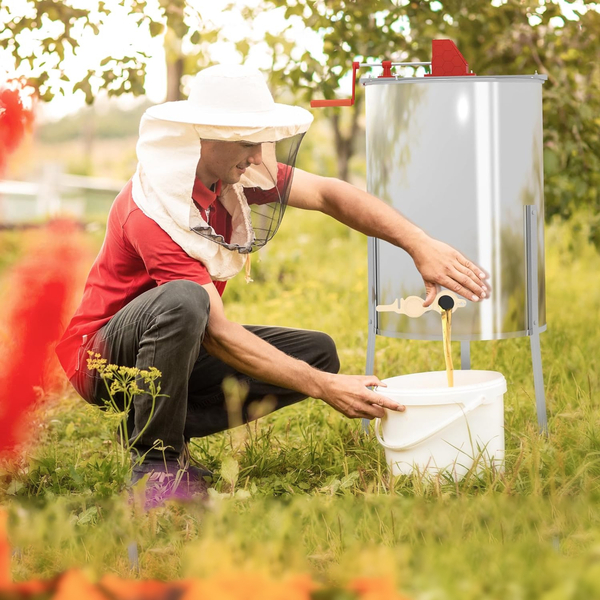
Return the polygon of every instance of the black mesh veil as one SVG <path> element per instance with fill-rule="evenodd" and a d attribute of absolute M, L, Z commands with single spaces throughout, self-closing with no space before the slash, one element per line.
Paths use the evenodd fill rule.
<path fill-rule="evenodd" d="M 250 165 L 240 179 L 239 185 L 234 186 L 235 192 L 225 186 L 222 195 L 219 199 L 231 215 L 233 231 L 218 231 L 198 217 L 202 216 L 194 209 L 190 214 L 190 227 L 192 231 L 229 249 L 244 254 L 249 253 L 265 245 L 277 232 L 286 209 L 291 188 L 296 159 L 304 132 L 276 142 L 265 142 L 261 144 L 262 163 L 258 165 Z M 231 204 L 226 201 L 226 190 L 228 194 L 241 192 L 243 196 L 242 204 L 248 207 L 239 208 L 240 215 L 236 213 Z M 240 230 L 246 232 L 246 236 L 238 234 Z"/>

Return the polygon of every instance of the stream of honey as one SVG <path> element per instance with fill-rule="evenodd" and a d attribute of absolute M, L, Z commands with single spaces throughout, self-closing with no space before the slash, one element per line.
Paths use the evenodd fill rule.
<path fill-rule="evenodd" d="M 445 361 L 448 384 L 449 387 L 454 387 L 454 370 L 452 361 L 451 344 L 451 331 L 452 309 L 447 310 L 442 310 L 441 317 L 442 315 L 442 322 L 443 342 Z"/>

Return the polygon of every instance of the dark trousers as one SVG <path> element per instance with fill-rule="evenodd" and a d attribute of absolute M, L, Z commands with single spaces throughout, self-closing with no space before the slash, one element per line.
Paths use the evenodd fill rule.
<path fill-rule="evenodd" d="M 161 441 L 168 459 L 179 456 L 185 442 L 193 437 L 202 437 L 230 428 L 222 384 L 225 378 L 231 376 L 247 385 L 248 393 L 241 409 L 242 420 L 246 422 L 253 417 L 252 403 L 263 400 L 267 395 L 272 401 L 271 410 L 277 410 L 306 398 L 303 394 L 259 381 L 237 371 L 225 363 L 207 354 L 201 344 L 207 324 L 210 306 L 208 293 L 195 282 L 179 280 L 170 282 L 141 294 L 124 307 L 101 329 L 82 345 L 78 363 L 80 367 L 71 381 L 78 393 L 88 402 L 104 407 L 108 395 L 105 384 L 96 371 L 91 371 L 86 368 L 87 351 L 98 353 L 111 364 L 144 369 L 155 367 L 163 374 L 160 380 L 162 397 L 157 398 L 151 418 L 152 400 L 149 394 L 134 395 L 133 408 L 129 415 L 130 440 L 134 440 L 148 423 L 147 427 L 135 446 L 141 454 L 147 453 L 147 459 L 162 459 L 163 452 L 152 448 L 157 439 Z M 322 332 L 263 326 L 245 326 L 248 330 L 285 353 L 306 362 L 319 370 L 338 373 L 339 361 L 333 340 Z"/>

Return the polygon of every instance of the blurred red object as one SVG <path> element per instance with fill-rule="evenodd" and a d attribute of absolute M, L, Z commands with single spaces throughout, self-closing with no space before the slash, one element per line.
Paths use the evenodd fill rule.
<path fill-rule="evenodd" d="M 58 221 L 38 230 L 31 247 L 3 281 L 4 293 L 8 295 L 8 302 L 2 315 L 2 343 L 0 361 L 0 455 L 12 454 L 15 444 L 23 440 L 27 412 L 36 400 L 36 388 L 43 385 L 55 344 L 62 332 L 75 288 L 79 283 L 78 266 L 83 258 L 88 259 L 87 254 L 82 248 L 75 225 L 68 221 Z"/>
<path fill-rule="evenodd" d="M 34 120 L 32 95 L 27 93 L 26 83 L 20 79 L 12 79 L 0 84 L 0 177 L 3 173 L 8 155 L 17 148 L 25 133 L 31 126 Z"/>

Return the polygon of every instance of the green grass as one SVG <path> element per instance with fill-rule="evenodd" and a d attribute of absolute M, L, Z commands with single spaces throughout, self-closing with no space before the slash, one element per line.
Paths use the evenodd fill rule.
<path fill-rule="evenodd" d="M 600 256 L 586 242 L 584 216 L 568 224 L 553 223 L 546 229 L 548 331 L 541 336 L 550 436 L 538 435 L 528 339 L 472 343 L 472 368 L 501 371 L 509 384 L 505 397 L 506 465 L 504 472 L 472 474 L 457 484 L 449 480 L 429 481 L 419 477 L 390 478 L 382 449 L 373 437 L 362 434 L 360 422 L 346 419 L 319 401 L 308 400 L 244 428 L 194 441 L 194 454 L 218 473 L 211 507 L 169 505 L 145 514 L 129 504 L 124 487 L 126 472 L 118 462 L 112 425 L 107 417 L 68 392 L 43 400 L 36 415 L 36 441 L 21 462 L 6 471 L 1 501 L 9 508 L 11 541 L 18 550 L 13 559 L 14 578 L 48 577 L 72 565 L 85 565 L 95 576 L 108 571 L 131 576 L 126 547 L 134 540 L 140 545 L 140 576 L 166 578 L 207 575 L 216 569 L 265 571 L 276 576 L 289 572 L 309 572 L 324 582 L 341 584 L 358 575 L 394 575 L 400 590 L 415 598 L 600 598 L 600 437 L 599 347 L 600 287 L 593 283 L 600 268 Z M 276 237 L 253 263 L 251 285 L 239 277 L 229 284 L 224 297 L 228 316 L 236 321 L 321 329 L 336 339 L 344 373 L 364 373 L 367 336 L 366 239 L 323 216 L 290 211 Z M 376 372 L 381 378 L 405 373 L 443 369 L 442 343 L 377 339 Z M 454 362 L 459 362 L 459 346 L 454 344 Z"/>

